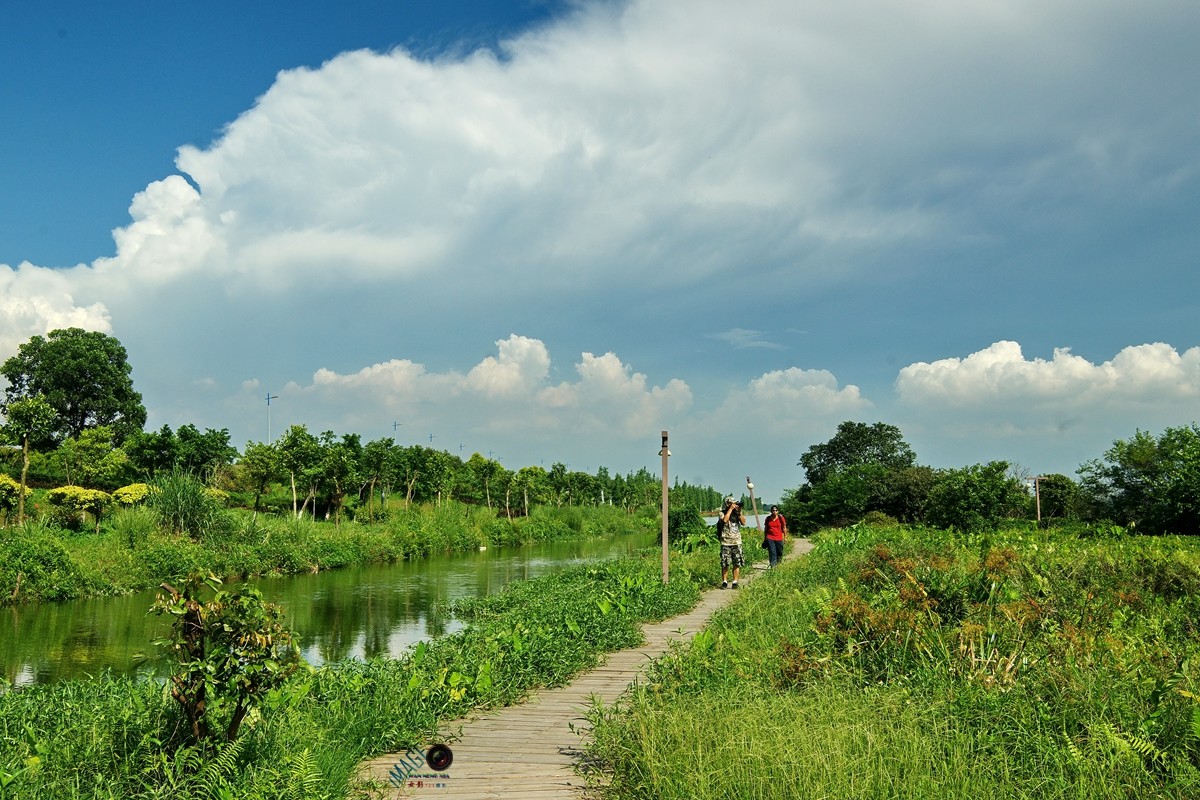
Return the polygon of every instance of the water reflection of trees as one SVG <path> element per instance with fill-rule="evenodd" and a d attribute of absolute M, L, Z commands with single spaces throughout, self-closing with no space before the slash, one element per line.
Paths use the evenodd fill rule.
<path fill-rule="evenodd" d="M 647 544 L 648 536 L 622 540 L 579 540 L 431 558 L 420 561 L 338 570 L 312 575 L 266 579 L 254 582 L 267 599 L 285 606 L 287 624 L 298 633 L 305 656 L 322 662 L 395 656 L 418 640 L 445 635 L 458 624 L 451 610 L 454 599 L 491 595 L 513 581 L 526 580 L 587 558 L 621 555 Z M 106 669 L 124 674 L 146 663 L 163 670 L 167 665 L 152 642 L 166 634 L 168 621 L 149 613 L 153 592 L 130 596 L 0 609 L 0 672 L 8 682 L 48 682 L 94 674 Z"/>

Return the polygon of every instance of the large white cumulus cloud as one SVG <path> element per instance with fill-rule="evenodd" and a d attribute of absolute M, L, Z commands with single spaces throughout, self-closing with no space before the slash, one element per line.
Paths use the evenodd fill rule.
<path fill-rule="evenodd" d="M 456 281 L 462 297 L 485 299 L 514 280 L 536 282 L 543 291 L 585 291 L 624 275 L 679 288 L 759 262 L 798 281 L 857 269 L 852 259 L 808 258 L 820 246 L 992 236 L 995 220 L 1028 199 L 1074 191 L 1118 196 L 1135 181 L 1143 192 L 1168 191 L 1200 173 L 1195 159 L 1165 158 L 1173 139 L 1194 128 L 1183 109 L 1193 74 L 1160 80 L 1198 23 L 1194 5 L 1168 1 L 1154 17 L 1173 20 L 1169 30 L 1123 2 L 961 3 L 939 0 L 905 3 L 755 0 L 732 7 L 718 0 L 638 0 L 626 3 L 581 3 L 572 15 L 506 43 L 504 50 L 424 62 L 405 52 L 346 52 L 317 69 L 290 69 L 209 148 L 181 147 L 176 163 L 183 174 L 153 184 L 132 201 L 130 225 L 115 232 L 117 255 L 67 277 L 76 310 L 138 306 L 123 295 L 166 282 L 218 284 L 226 295 L 289 296 L 314 289 L 350 291 L 378 282 Z M 31 317 L 4 317 L 0 341 L 38 332 Z"/>
<path fill-rule="evenodd" d="M 1052 405 L 1057 408 L 1088 409 L 1123 406 L 1131 402 L 1169 406 L 1200 397 L 1200 346 L 1179 353 L 1170 345 L 1158 343 L 1127 347 L 1110 360 L 1096 365 L 1064 348 L 1055 349 L 1052 359 L 1026 359 L 1018 342 L 1001 341 L 963 358 L 948 358 L 929 363 L 916 363 L 901 369 L 895 385 L 901 401 L 940 407 L 1016 407 Z"/>

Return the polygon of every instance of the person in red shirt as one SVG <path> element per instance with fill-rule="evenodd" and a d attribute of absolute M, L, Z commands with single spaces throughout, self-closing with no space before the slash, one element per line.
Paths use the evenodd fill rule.
<path fill-rule="evenodd" d="M 770 514 L 766 517 L 764 526 L 765 536 L 765 543 L 768 551 L 769 563 L 769 568 L 774 568 L 783 558 L 783 545 L 787 532 L 787 523 L 785 517 L 778 512 L 778 507 L 773 504 L 770 508 Z"/>

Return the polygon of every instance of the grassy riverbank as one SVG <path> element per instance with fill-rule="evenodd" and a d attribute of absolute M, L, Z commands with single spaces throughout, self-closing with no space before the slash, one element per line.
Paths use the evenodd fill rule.
<path fill-rule="evenodd" d="M 1014 531 L 967 537 L 937 531 L 858 528 L 820 533 L 814 553 L 755 580 L 690 646 L 665 657 L 626 702 L 597 713 L 595 754 L 614 770 L 607 798 L 839 798 L 1188 798 L 1200 796 L 1200 542 L 1185 539 L 1126 536 L 1113 531 L 1087 538 L 1064 534 Z"/>
<path fill-rule="evenodd" d="M 55 800 L 66 798 L 338 798 L 346 796 L 354 769 L 365 757 L 424 743 L 439 721 L 460 717 L 472 709 L 513 703 L 535 686 L 559 684 L 596 663 L 601 653 L 637 644 L 643 621 L 662 619 L 690 608 L 700 596 L 696 580 L 712 581 L 711 552 L 676 560 L 670 585 L 662 585 L 658 555 L 580 566 L 554 575 L 515 584 L 501 594 L 465 603 L 458 611 L 470 620 L 465 630 L 418 647 L 404 659 L 341 663 L 304 672 L 270 697 L 265 710 L 248 721 L 242 737 L 208 752 L 182 745 L 178 711 L 160 684 L 128 678 L 106 677 L 26 688 L 0 695 L 0 798 Z"/>
<path fill-rule="evenodd" d="M 0 605 L 121 594 L 153 587 L 197 571 L 235 577 L 309 572 L 356 564 L 383 563 L 441 553 L 581 536 L 627 534 L 651 529 L 657 522 L 610 507 L 535 507 L 530 516 L 507 519 L 486 508 L 450 502 L 441 505 L 392 510 L 386 522 L 369 523 L 299 520 L 228 510 L 199 537 L 164 530 L 150 509 L 137 507 L 121 510 L 102 521 L 99 533 L 65 530 L 42 521 L 0 531 Z"/>

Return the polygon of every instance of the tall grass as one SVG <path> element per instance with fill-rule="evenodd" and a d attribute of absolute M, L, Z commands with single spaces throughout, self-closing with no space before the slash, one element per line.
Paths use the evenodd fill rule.
<path fill-rule="evenodd" d="M 1001 531 L 970 538 L 923 530 L 862 528 L 822 534 L 813 553 L 755 580 L 690 646 L 667 654 L 620 706 L 595 710 L 596 755 L 612 769 L 608 796 L 626 798 L 765 797 L 878 797 L 1183 798 L 1200 796 L 1200 547 L 1188 540 Z"/>

